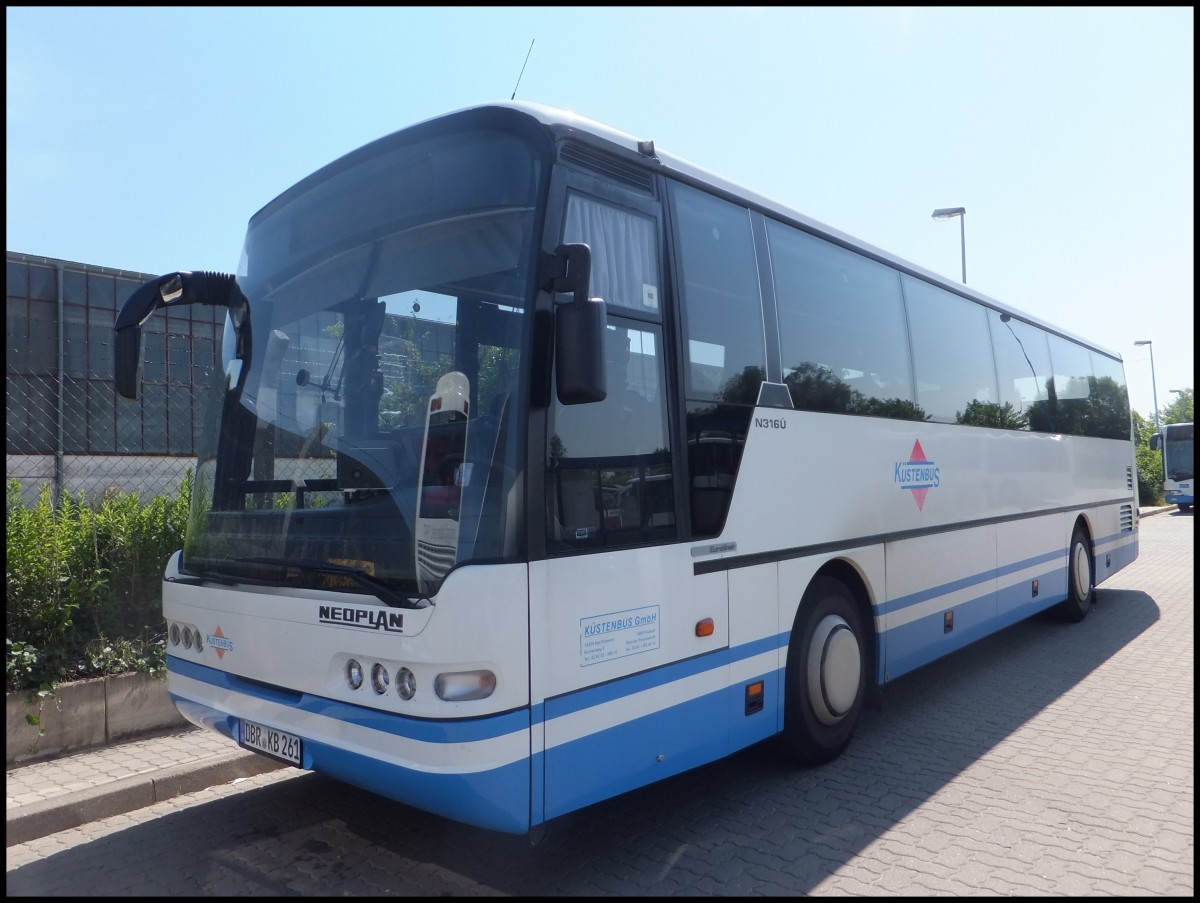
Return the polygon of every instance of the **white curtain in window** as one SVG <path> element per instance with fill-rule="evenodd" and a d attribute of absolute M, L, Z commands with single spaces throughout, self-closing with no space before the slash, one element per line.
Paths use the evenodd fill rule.
<path fill-rule="evenodd" d="M 572 194 L 569 200 L 563 238 L 564 242 L 586 242 L 592 251 L 591 296 L 602 298 L 608 305 L 643 311 L 657 310 L 659 286 L 655 248 L 654 219 L 578 194 Z"/>

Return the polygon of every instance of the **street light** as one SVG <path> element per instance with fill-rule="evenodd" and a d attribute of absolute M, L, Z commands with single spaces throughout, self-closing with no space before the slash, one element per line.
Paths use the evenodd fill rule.
<path fill-rule="evenodd" d="M 966 284 L 965 239 L 965 207 L 953 207 L 949 208 L 939 208 L 934 210 L 931 217 L 937 220 L 950 219 L 956 217 L 960 218 L 960 230 L 962 265 L 962 283 Z"/>
<path fill-rule="evenodd" d="M 1136 346 L 1149 346 L 1152 376 L 1152 387 L 1154 406 L 1156 433 L 1160 432 L 1159 415 L 1157 400 L 1154 360 L 1153 353 L 1152 340 L 1135 340 L 1133 344 Z"/>

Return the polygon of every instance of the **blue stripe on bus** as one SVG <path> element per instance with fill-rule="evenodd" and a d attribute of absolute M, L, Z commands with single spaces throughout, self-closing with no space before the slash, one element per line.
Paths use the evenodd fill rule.
<path fill-rule="evenodd" d="M 1047 563 L 1053 566 L 1010 585 L 997 586 L 995 594 L 986 590 L 975 597 L 943 606 L 916 620 L 883 630 L 886 659 L 878 662 L 877 680 L 886 682 L 1053 606 L 1067 598 L 1069 573 L 1066 549 L 1039 555 L 876 605 L 876 612 L 894 612 L 972 586 Z M 1123 531 L 1095 540 L 1094 549 L 1116 542 L 1116 547 L 1093 555 L 1093 571 L 1097 583 L 1136 560 L 1138 550 L 1137 533 Z M 945 631 L 945 613 L 948 609 L 954 612 L 953 630 Z M 1038 587 L 1037 596 L 1033 595 L 1034 580 Z M 1111 565 L 1104 564 L 1111 554 Z"/>
<path fill-rule="evenodd" d="M 546 719 L 569 715 L 573 713 L 684 679 L 717 668 L 726 666 L 729 661 L 729 650 L 725 648 L 693 658 L 669 664 L 644 672 L 616 679 L 546 700 L 545 706 L 553 711 Z"/>
<path fill-rule="evenodd" d="M 545 751 L 545 819 L 550 819 L 622 793 L 695 768 L 774 735 L 780 727 L 775 700 L 782 698 L 782 671 L 774 670 L 551 748 Z M 747 715 L 744 684 L 761 679 L 764 684 L 764 708 Z"/>
<path fill-rule="evenodd" d="M 735 647 L 718 650 L 689 659 L 661 666 L 648 671 L 589 687 L 547 700 L 545 704 L 553 710 L 553 714 L 545 717 L 561 717 L 637 693 L 663 686 L 773 650 L 787 644 L 788 635 L 780 634 L 752 641 Z"/>
<path fill-rule="evenodd" d="M 874 607 L 876 615 L 897 612 L 906 608 L 973 586 L 1040 564 L 1058 559 L 1066 561 L 1067 549 L 1060 549 L 994 568 L 972 575 L 902 596 L 877 602 Z"/>
<path fill-rule="evenodd" d="M 1067 567 L 1065 561 L 1061 566 L 1039 572 L 1016 584 L 984 592 L 974 598 L 950 604 L 914 621 L 886 630 L 887 660 L 880 663 L 883 680 L 892 680 L 922 665 L 927 664 L 1060 602 L 1066 598 Z M 945 611 L 953 611 L 953 627 L 948 633 L 945 628 Z M 1035 580 L 1038 585 L 1038 595 L 1033 597 L 1032 586 Z M 1055 558 L 1065 559 L 1065 555 L 1056 553 Z"/>
<path fill-rule="evenodd" d="M 1097 581 L 1103 579 L 1130 564 L 1137 558 L 1139 545 L 1136 534 L 1132 534 L 1134 537 L 1134 541 L 1117 546 L 1110 551 L 1102 554 L 1106 555 L 1111 554 L 1112 558 L 1111 566 L 1105 568 L 1102 561 L 1097 561 L 1094 571 L 1097 575 Z M 1130 533 L 1119 534 L 1124 537 L 1130 537 Z"/>
<path fill-rule="evenodd" d="M 422 810 L 481 827 L 511 833 L 525 833 L 530 826 L 531 773 L 528 758 L 497 768 L 467 773 L 433 773 L 391 765 L 361 754 L 303 737 L 303 767 Z M 212 729 L 232 739 L 236 735 L 237 718 L 207 706 L 171 694 L 181 713 L 196 724 Z"/>

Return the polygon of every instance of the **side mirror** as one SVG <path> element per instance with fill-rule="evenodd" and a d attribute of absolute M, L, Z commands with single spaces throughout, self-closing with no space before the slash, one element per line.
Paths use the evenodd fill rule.
<path fill-rule="evenodd" d="M 114 323 L 114 378 L 116 391 L 124 398 L 136 399 L 142 361 L 141 350 L 141 326 L 156 310 L 168 306 L 198 303 L 234 308 L 246 304 L 233 276 L 219 273 L 186 271 L 171 273 L 148 281 L 138 288 L 123 306 Z"/>
<path fill-rule="evenodd" d="M 1159 451 L 1162 446 L 1162 437 L 1161 433 L 1156 433 L 1151 436 L 1149 442 L 1149 446 L 1152 451 Z"/>
<path fill-rule="evenodd" d="M 590 247 L 585 243 L 559 245 L 548 262 L 551 269 L 550 280 L 543 286 L 555 292 L 573 293 L 573 301 L 555 305 L 555 375 L 558 399 L 564 406 L 604 400 L 607 395 L 604 338 L 607 323 L 606 306 L 602 299 L 589 297 L 591 261 Z"/>

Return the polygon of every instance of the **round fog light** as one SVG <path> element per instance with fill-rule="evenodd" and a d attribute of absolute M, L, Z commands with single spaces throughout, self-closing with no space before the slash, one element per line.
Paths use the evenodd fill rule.
<path fill-rule="evenodd" d="M 173 646 L 178 646 L 181 642 L 181 638 L 180 629 L 178 624 L 172 623 L 170 627 L 170 641 Z"/>
<path fill-rule="evenodd" d="M 411 700 L 415 694 L 416 686 L 415 675 L 407 667 L 401 667 L 397 674 L 397 689 L 400 696 L 405 700 Z"/>
<path fill-rule="evenodd" d="M 351 689 L 356 690 L 360 688 L 363 682 L 364 675 L 361 664 L 357 660 L 351 659 L 347 662 L 345 671 L 347 682 Z"/>
<path fill-rule="evenodd" d="M 385 694 L 390 684 L 390 680 L 387 668 L 377 662 L 373 667 L 372 674 L 372 686 L 376 693 L 381 694 Z"/>

